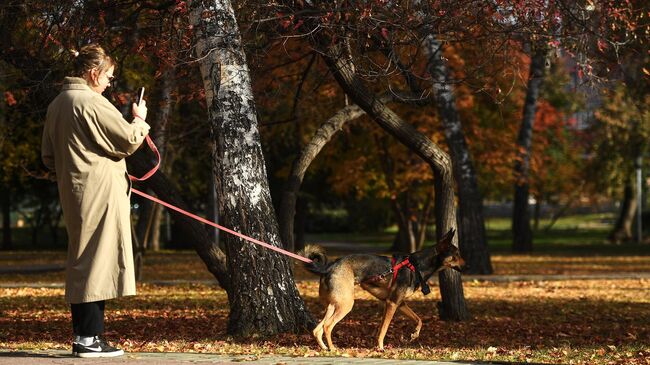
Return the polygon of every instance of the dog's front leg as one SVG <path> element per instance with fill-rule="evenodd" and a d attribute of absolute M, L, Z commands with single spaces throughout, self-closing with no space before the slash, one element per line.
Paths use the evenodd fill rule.
<path fill-rule="evenodd" d="M 384 348 L 384 338 L 394 315 L 398 307 L 398 305 L 390 300 L 386 300 L 385 303 L 384 317 L 380 329 L 378 339 L 378 348 L 383 351 Z"/>
<path fill-rule="evenodd" d="M 412 333 L 411 337 L 411 341 L 412 341 L 418 338 L 420 333 L 421 328 L 423 323 L 419 316 L 404 302 L 399 307 L 400 311 L 410 318 L 414 320 L 417 323 L 415 331 Z"/>

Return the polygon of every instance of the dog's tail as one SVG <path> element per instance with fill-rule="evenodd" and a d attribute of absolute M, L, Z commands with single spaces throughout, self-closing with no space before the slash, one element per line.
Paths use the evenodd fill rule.
<path fill-rule="evenodd" d="M 329 268 L 328 259 L 322 247 L 315 245 L 307 245 L 304 249 L 299 252 L 300 255 L 309 258 L 313 262 L 304 264 L 305 269 L 312 273 L 319 275 L 323 275 L 329 272 Z"/>

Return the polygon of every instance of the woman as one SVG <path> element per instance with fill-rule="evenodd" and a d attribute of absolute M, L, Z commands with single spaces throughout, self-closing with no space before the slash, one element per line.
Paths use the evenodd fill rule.
<path fill-rule="evenodd" d="M 131 107 L 134 117 L 133 123 L 127 122 L 120 113 L 102 94 L 114 77 L 115 63 L 100 46 L 91 43 L 75 53 L 73 77 L 65 77 L 61 92 L 48 107 L 42 142 L 42 159 L 47 168 L 55 174 L 69 240 L 66 270 L 65 299 L 71 306 L 73 329 L 73 355 L 81 357 L 105 357 L 122 355 L 124 352 L 109 345 L 100 337 L 104 330 L 104 300 L 135 294 L 135 281 L 130 226 L 130 185 L 124 158 L 135 152 L 148 134 L 149 126 L 145 121 L 147 109 L 144 101 Z"/>

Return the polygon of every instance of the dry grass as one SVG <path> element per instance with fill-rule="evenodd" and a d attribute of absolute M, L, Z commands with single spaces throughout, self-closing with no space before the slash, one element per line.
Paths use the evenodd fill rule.
<path fill-rule="evenodd" d="M 315 341 L 308 335 L 283 335 L 261 341 L 236 342 L 226 335 L 228 308 L 226 294 L 216 286 L 203 285 L 152 286 L 139 285 L 139 296 L 110 301 L 107 312 L 108 337 L 129 351 L 170 351 L 239 354 L 282 354 L 300 356 L 336 355 L 411 359 L 484 360 L 598 364 L 646 364 L 650 362 L 650 280 L 582 280 L 578 281 L 500 283 L 470 282 L 465 284 L 465 294 L 473 319 L 462 323 L 448 323 L 438 321 L 434 304 L 440 298 L 436 290 L 428 298 L 418 294 L 409 303 L 425 322 L 420 338 L 414 342 L 405 341 L 413 327 L 407 318 L 398 314 L 386 338 L 387 351 L 374 351 L 374 331 L 378 327 L 382 309 L 380 303 L 361 290 L 357 291 L 357 300 L 354 311 L 340 323 L 335 332 L 335 342 L 342 348 L 334 353 L 318 351 Z M 70 334 L 69 314 L 60 289 L 0 288 L 0 347 L 10 349 L 28 349 L 69 348 Z M 299 281 L 298 287 L 310 310 L 318 316 L 323 312 L 317 301 L 317 282 Z"/>
<path fill-rule="evenodd" d="M 407 318 L 397 315 L 386 338 L 387 351 L 379 352 L 374 349 L 374 331 L 379 325 L 382 306 L 360 289 L 354 311 L 335 330 L 335 342 L 342 348 L 336 353 L 318 351 L 315 341 L 308 335 L 284 335 L 260 341 L 235 341 L 226 335 L 228 307 L 226 294 L 216 286 L 200 284 L 165 286 L 140 284 L 138 296 L 110 301 L 107 310 L 108 337 L 129 351 L 171 351 L 240 354 L 281 354 L 301 356 L 339 355 L 343 356 L 461 360 L 522 361 L 558 363 L 608 364 L 650 364 L 650 280 L 580 280 L 500 283 L 466 281 L 464 289 L 472 320 L 459 324 L 438 321 L 434 302 L 440 300 L 437 289 L 427 297 L 418 294 L 409 303 L 425 322 L 420 338 L 414 342 L 405 341 L 414 327 Z M 11 349 L 69 348 L 70 334 L 69 314 L 60 289 L 32 288 L 0 288 L 0 347 Z M 577 274 L 635 272 L 650 272 L 650 260 L 642 256 L 602 256 L 580 257 L 545 255 L 494 255 L 493 261 L 497 274 Z M 208 280 L 212 278 L 194 252 L 179 253 L 158 253 L 146 255 L 145 280 Z M 63 262 L 65 254 L 60 252 L 38 253 L 2 253 L 0 264 L 18 266 L 36 262 L 40 264 Z M 310 310 L 318 318 L 323 310 L 317 300 L 317 283 L 301 269 L 296 269 L 298 287 Z M 52 282 L 63 281 L 63 272 L 33 275 L 0 275 L 1 282 L 30 281 Z"/>

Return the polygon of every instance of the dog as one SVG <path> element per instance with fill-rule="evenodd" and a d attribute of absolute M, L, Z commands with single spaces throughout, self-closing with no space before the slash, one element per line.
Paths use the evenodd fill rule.
<path fill-rule="evenodd" d="M 354 286 L 357 284 L 374 296 L 385 303 L 383 320 L 378 332 L 377 345 L 380 350 L 384 350 L 384 339 L 391 321 L 397 309 L 418 324 L 411 336 L 411 340 L 415 340 L 419 335 L 422 325 L 422 319 L 403 301 L 421 288 L 425 295 L 429 293 L 427 281 L 432 275 L 446 268 L 460 269 L 464 264 L 457 247 L 451 243 L 455 232 L 453 228 L 434 246 L 406 255 L 397 255 L 390 257 L 368 254 L 354 254 L 341 257 L 329 264 L 326 256 L 318 246 L 307 246 L 303 252 L 313 262 L 303 264 L 307 270 L 320 276 L 319 296 L 322 303 L 327 305 L 325 315 L 312 332 L 322 350 L 335 349 L 332 339 L 333 328 L 351 311 L 354 303 Z M 323 341 L 323 334 L 325 334 L 328 347 Z"/>

